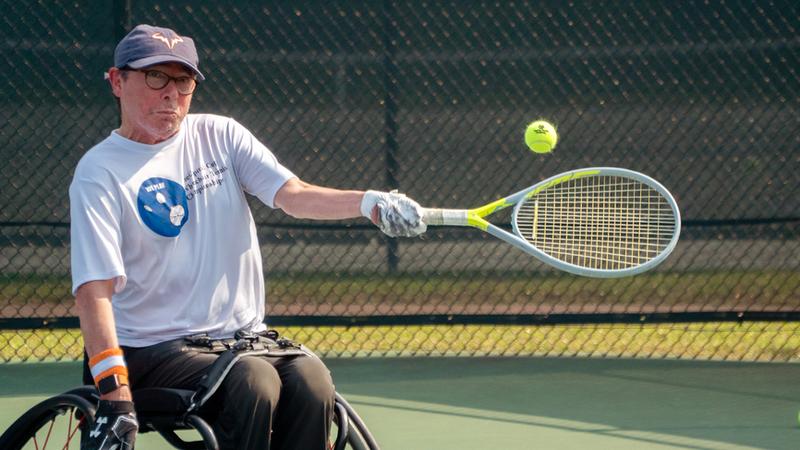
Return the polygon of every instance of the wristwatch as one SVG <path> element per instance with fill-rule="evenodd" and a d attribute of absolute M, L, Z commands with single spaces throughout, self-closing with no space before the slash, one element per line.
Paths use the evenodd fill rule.
<path fill-rule="evenodd" d="M 102 379 L 97 382 L 97 386 L 100 394 L 103 395 L 114 391 L 122 386 L 129 384 L 126 376 L 116 374 L 112 374 Z"/>

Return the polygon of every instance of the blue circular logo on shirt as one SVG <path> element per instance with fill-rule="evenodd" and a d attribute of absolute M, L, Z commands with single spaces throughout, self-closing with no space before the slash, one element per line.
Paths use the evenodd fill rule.
<path fill-rule="evenodd" d="M 163 178 L 153 177 L 143 182 L 139 189 L 137 200 L 138 212 L 144 223 L 153 231 L 161 236 L 170 237 L 178 236 L 183 226 L 188 221 L 189 211 L 186 193 L 183 187 L 174 181 Z"/>

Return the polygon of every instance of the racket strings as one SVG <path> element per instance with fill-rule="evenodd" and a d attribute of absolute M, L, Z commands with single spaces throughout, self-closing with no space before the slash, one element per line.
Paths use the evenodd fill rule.
<path fill-rule="evenodd" d="M 524 202 L 520 207 L 514 219 L 519 233 L 530 243 L 542 251 L 559 260 L 583 267 L 608 270 L 624 269 L 640 265 L 656 257 L 667 248 L 675 232 L 676 221 L 669 202 L 655 189 L 640 181 L 618 176 L 595 176 L 575 179 L 546 188 Z"/>

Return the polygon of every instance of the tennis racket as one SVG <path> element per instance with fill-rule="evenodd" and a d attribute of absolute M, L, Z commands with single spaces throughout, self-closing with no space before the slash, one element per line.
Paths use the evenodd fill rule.
<path fill-rule="evenodd" d="M 423 209 L 423 221 L 430 226 L 466 226 L 480 229 L 557 268 L 578 275 L 605 278 L 628 276 L 649 270 L 664 260 L 674 248 L 679 238 L 681 221 L 677 203 L 664 186 L 648 176 L 626 169 L 606 167 L 573 170 L 556 175 L 516 193 L 475 209 Z M 484 218 L 498 211 L 513 206 L 513 234 L 492 224 Z"/>

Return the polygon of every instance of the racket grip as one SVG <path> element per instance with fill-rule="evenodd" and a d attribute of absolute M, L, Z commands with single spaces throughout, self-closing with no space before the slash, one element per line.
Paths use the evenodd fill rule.
<path fill-rule="evenodd" d="M 433 226 L 447 225 L 466 226 L 468 225 L 467 216 L 468 218 L 467 210 L 444 209 L 432 208 L 423 208 L 422 220 L 426 225 Z"/>

